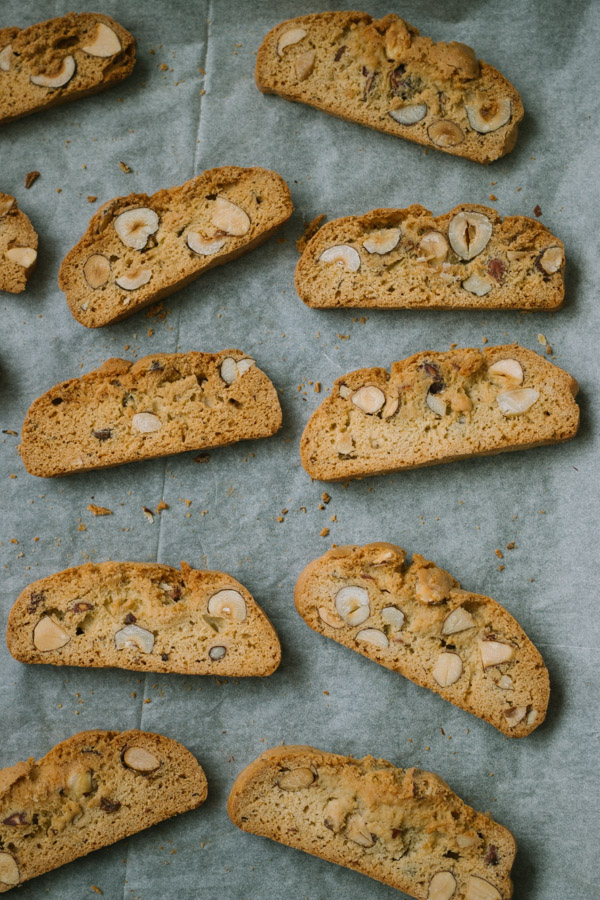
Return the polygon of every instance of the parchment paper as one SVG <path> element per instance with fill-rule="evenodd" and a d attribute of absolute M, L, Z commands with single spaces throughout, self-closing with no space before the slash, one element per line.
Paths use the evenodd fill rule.
<path fill-rule="evenodd" d="M 209 463 L 196 464 L 190 454 L 56 480 L 35 479 L 23 469 L 13 434 L 1 434 L 3 573 L 0 627 L 3 632 L 11 604 L 29 581 L 86 560 L 149 560 L 229 571 L 247 586 L 275 623 L 284 648 L 281 669 L 267 680 L 226 680 L 20 665 L 0 646 L 0 766 L 47 752 L 55 743 L 84 728 L 141 728 L 166 733 L 187 745 L 205 765 L 210 796 L 204 807 L 26 884 L 20 897 L 93 898 L 93 884 L 108 898 L 295 900 L 391 900 L 400 894 L 365 877 L 235 829 L 226 815 L 225 802 L 236 773 L 264 749 L 281 742 L 304 743 L 359 756 L 367 753 L 437 771 L 463 798 L 513 829 L 519 850 L 513 873 L 518 900 L 581 900 L 598 897 L 598 663 L 597 513 L 598 274 L 597 206 L 598 138 L 598 5 L 591 1 L 531 0 L 421 2 L 370 0 L 368 11 L 381 16 L 393 9 L 436 39 L 465 41 L 516 84 L 527 112 L 514 153 L 488 167 L 443 155 L 257 92 L 253 80 L 255 53 L 266 30 L 286 18 L 324 8 L 301 0 L 177 2 L 106 0 L 96 6 L 129 28 L 138 39 L 138 60 L 132 77 L 111 91 L 7 125 L 0 130 L 0 189 L 14 194 L 40 234 L 39 265 L 24 295 L 2 295 L 1 427 L 19 431 L 30 401 L 57 382 L 90 370 L 111 355 L 133 358 L 155 351 L 241 349 L 255 357 L 281 391 L 285 427 L 274 438 L 211 452 Z M 582 426 L 578 438 L 567 444 L 340 485 L 312 484 L 299 463 L 298 442 L 307 418 L 322 398 L 309 382 L 329 388 L 336 376 L 360 366 L 385 365 L 419 350 L 481 345 L 517 341 L 551 357 L 581 381 Z M 448 568 L 467 588 L 495 597 L 513 613 L 543 653 L 551 674 L 552 694 L 548 720 L 530 737 L 517 741 L 385 669 L 311 632 L 295 612 L 291 592 L 302 567 L 332 544 L 391 540 Z M 377 312 L 309 310 L 292 288 L 298 238 L 305 222 L 322 212 L 330 217 L 419 202 L 439 214 L 464 201 L 490 204 L 505 214 L 531 214 L 539 203 L 543 221 L 565 241 L 568 257 L 566 306 L 555 315 L 490 312 Z M 239 261 L 212 271 L 164 303 L 164 318 L 140 313 L 115 326 L 89 331 L 73 320 L 56 282 L 59 262 L 83 232 L 95 208 L 110 197 L 182 183 L 205 168 L 225 164 L 262 165 L 279 171 L 291 187 L 296 212 L 277 237 Z M 0 24 L 24 26 L 71 10 L 71 0 L 3 0 Z M 141 510 L 162 500 L 170 506 L 150 523 Z M 108 507 L 114 515 L 96 519 L 87 510 L 89 502 Z M 42 175 L 28 192 L 23 178 L 33 168 Z M 324 489 L 332 501 L 320 509 Z"/>

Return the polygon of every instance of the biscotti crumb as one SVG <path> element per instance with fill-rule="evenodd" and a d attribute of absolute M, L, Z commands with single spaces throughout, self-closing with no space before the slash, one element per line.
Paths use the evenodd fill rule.
<path fill-rule="evenodd" d="M 508 550 L 512 550 L 517 548 L 516 542 L 512 541 L 506 545 L 506 549 Z"/>
<path fill-rule="evenodd" d="M 91 203 L 93 203 L 97 201 L 97 195 L 88 195 L 87 197 L 87 201 Z"/>
<path fill-rule="evenodd" d="M 331 497 L 328 493 L 324 492 L 322 495 L 322 499 L 325 504 L 327 504 L 331 501 Z"/>
<path fill-rule="evenodd" d="M 143 505 L 142 509 L 145 516 L 150 523 L 154 523 L 154 515 L 152 511 L 148 508 L 144 506 Z"/>
<path fill-rule="evenodd" d="M 95 516 L 102 516 L 113 515 L 112 511 L 108 508 L 100 506 L 95 505 L 90 503 L 86 508 Z"/>
<path fill-rule="evenodd" d="M 164 502 L 164 500 L 161 500 L 157 505 L 155 510 L 156 514 L 160 514 L 163 510 L 165 510 L 169 509 L 169 505 Z"/>
<path fill-rule="evenodd" d="M 317 381 L 314 386 L 314 392 L 316 393 L 320 393 L 321 391 L 321 382 Z"/>
<path fill-rule="evenodd" d="M 324 537 L 329 535 L 330 531 L 331 530 L 327 527 L 325 527 L 321 530 L 320 535 L 320 536 Z"/>
<path fill-rule="evenodd" d="M 132 171 L 131 167 L 127 164 L 122 161 L 118 163 L 120 167 L 123 172 L 128 174 Z"/>
<path fill-rule="evenodd" d="M 489 200 L 494 202 L 498 200 L 497 196 L 493 194 L 490 194 L 489 196 Z"/>
<path fill-rule="evenodd" d="M 98 894 L 102 895 L 104 893 L 103 892 L 98 886 L 91 884 L 93 885 L 90 885 L 91 890 Z"/>
<path fill-rule="evenodd" d="M 40 175 L 40 172 L 35 170 L 26 174 L 25 181 L 25 188 L 28 189 L 30 188 Z"/>
<path fill-rule="evenodd" d="M 502 552 L 498 547 L 495 551 L 496 556 L 500 559 L 504 558 L 503 557 L 503 553 Z"/>
<path fill-rule="evenodd" d="M 539 204 L 535 206 L 533 211 L 535 216 L 538 217 L 542 216 L 542 212 L 541 208 Z"/>

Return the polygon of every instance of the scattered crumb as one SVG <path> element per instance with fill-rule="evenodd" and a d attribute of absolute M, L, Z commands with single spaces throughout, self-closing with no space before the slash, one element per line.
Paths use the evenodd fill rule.
<path fill-rule="evenodd" d="M 501 550 L 499 548 L 495 550 L 495 553 L 498 558 L 501 559 L 503 558 L 503 554 Z"/>
<path fill-rule="evenodd" d="M 28 189 L 30 188 L 40 175 L 40 171 L 31 171 L 26 174 L 25 179 L 25 188 Z"/>
<path fill-rule="evenodd" d="M 542 215 L 542 211 L 541 208 L 538 203 L 534 208 L 533 212 L 536 217 L 540 217 Z"/>
<path fill-rule="evenodd" d="M 122 161 L 120 161 L 119 164 L 120 167 L 123 172 L 129 174 L 132 170 L 129 165 Z"/>
<path fill-rule="evenodd" d="M 497 201 L 498 199 L 496 195 L 492 193 L 489 196 L 489 200 L 492 201 Z"/>
<path fill-rule="evenodd" d="M 169 69 L 168 65 L 166 63 L 162 63 L 160 67 L 160 70 L 165 72 L 166 71 L 170 70 Z"/>
<path fill-rule="evenodd" d="M 154 515 L 151 510 L 144 506 L 143 508 L 142 506 L 143 512 L 143 513 L 151 524 L 154 520 Z"/>
<path fill-rule="evenodd" d="M 163 510 L 169 509 L 169 505 L 167 504 L 162 500 L 157 504 L 155 511 L 156 514 L 160 514 Z"/>
<path fill-rule="evenodd" d="M 87 197 L 87 201 L 91 203 L 93 203 L 97 201 L 97 195 L 88 195 Z"/>
<path fill-rule="evenodd" d="M 103 892 L 98 886 L 94 885 L 90 885 L 90 889 L 96 893 L 101 895 L 104 893 Z"/>
<path fill-rule="evenodd" d="M 325 504 L 327 504 L 330 502 L 331 498 L 332 497 L 325 492 L 322 495 L 322 499 Z"/>
<path fill-rule="evenodd" d="M 87 505 L 87 510 L 91 512 L 95 516 L 102 516 L 113 515 L 112 511 L 108 508 L 100 506 L 91 503 Z"/>
<path fill-rule="evenodd" d="M 488 342 L 488 338 L 487 337 L 483 337 L 482 339 L 482 343 L 485 344 L 489 343 Z"/>
<path fill-rule="evenodd" d="M 314 387 L 314 392 L 316 393 L 320 393 L 321 391 L 321 382 L 316 381 Z"/>
<path fill-rule="evenodd" d="M 499 565 L 498 568 L 498 569 L 501 573 L 504 569 L 504 565 Z"/>
<path fill-rule="evenodd" d="M 508 550 L 512 550 L 517 548 L 517 546 L 515 542 L 513 540 L 506 545 L 506 549 Z"/>
<path fill-rule="evenodd" d="M 299 253 L 303 253 L 308 242 L 319 229 L 325 218 L 325 214 L 321 214 L 306 224 L 303 234 L 296 242 L 296 246 Z"/>
<path fill-rule="evenodd" d="M 321 530 L 320 535 L 320 536 L 325 537 L 329 535 L 330 531 L 331 530 L 327 527 L 325 527 Z"/>
<path fill-rule="evenodd" d="M 163 303 L 159 302 L 149 308 L 145 314 L 149 318 L 153 317 L 157 317 L 161 319 L 165 319 L 166 313 L 163 307 Z"/>
<path fill-rule="evenodd" d="M 84 523 L 80 523 L 78 526 L 78 531 L 83 532 L 85 532 L 87 529 Z"/>
<path fill-rule="evenodd" d="M 208 463 L 210 460 L 210 455 L 208 454 L 199 454 L 192 459 L 196 463 Z"/>

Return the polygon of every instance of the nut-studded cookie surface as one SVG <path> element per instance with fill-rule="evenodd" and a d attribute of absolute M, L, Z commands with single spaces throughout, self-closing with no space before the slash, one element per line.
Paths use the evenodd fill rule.
<path fill-rule="evenodd" d="M 28 280 L 36 264 L 37 258 L 38 236 L 26 214 L 19 210 L 16 199 L 8 194 L 0 193 L 0 291 L 5 291 L 13 293 L 20 293 L 24 291 Z"/>

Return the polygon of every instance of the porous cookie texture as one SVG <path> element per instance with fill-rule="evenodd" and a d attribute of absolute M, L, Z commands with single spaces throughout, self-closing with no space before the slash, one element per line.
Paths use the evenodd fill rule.
<path fill-rule="evenodd" d="M 510 872 L 517 847 L 510 831 L 465 804 L 438 775 L 415 768 L 403 770 L 386 761 L 368 756 L 360 760 L 304 746 L 281 746 L 266 751 L 237 776 L 228 801 L 228 812 L 233 822 L 244 831 L 263 836 L 365 874 L 421 900 L 508 900 L 512 895 Z"/>
<path fill-rule="evenodd" d="M 34 582 L 23 591 L 10 612 L 7 631 L 7 644 L 12 655 L 21 662 L 92 667 L 110 666 L 139 671 L 192 674 L 210 674 L 236 677 L 269 675 L 278 667 L 281 656 L 279 641 L 270 621 L 244 586 L 226 573 L 195 570 L 182 562 L 181 571 L 164 565 L 126 562 L 107 562 L 68 569 Z"/>
<path fill-rule="evenodd" d="M 201 806 L 208 794 L 204 771 L 191 753 L 178 742 L 163 735 L 134 730 L 121 732 L 93 730 L 81 732 L 58 744 L 38 762 L 33 759 L 0 770 L 0 893 L 26 881 L 173 816 Z"/>
<path fill-rule="evenodd" d="M 98 13 L 70 13 L 65 16 L 38 23 L 24 29 L 9 26 L 0 30 L 0 124 L 104 90 L 121 81 L 131 73 L 135 62 L 135 41 L 131 34 L 109 16 Z"/>
<path fill-rule="evenodd" d="M 18 205 L 16 199 L 10 195 L 0 192 L 0 290 L 18 294 L 25 290 L 28 279 L 34 268 L 37 260 L 38 237 L 27 215 L 18 209 Z"/>
<path fill-rule="evenodd" d="M 513 149 L 524 110 L 518 92 L 497 70 L 477 58 L 473 49 L 459 42 L 436 43 L 393 13 L 377 20 L 362 12 L 329 12 L 290 19 L 273 28 L 264 39 L 258 53 L 255 75 L 257 86 L 264 93 L 276 93 L 289 100 L 302 102 L 342 118 L 455 155 L 487 164 Z"/>
<path fill-rule="evenodd" d="M 494 209 L 479 205 L 463 204 L 438 217 L 418 204 L 405 209 L 377 209 L 360 216 L 350 216 L 334 220 L 323 226 L 308 243 L 297 265 L 296 290 L 306 305 L 316 308 L 335 307 L 462 309 L 558 309 L 564 300 L 564 245 L 537 220 L 522 216 L 501 217 Z"/>
<path fill-rule="evenodd" d="M 262 243 L 290 217 L 293 208 L 288 187 L 279 175 L 267 169 L 228 166 L 207 171 L 180 186 L 161 190 L 152 195 L 137 194 L 116 198 L 103 205 L 93 217 L 83 237 L 64 259 L 59 272 L 59 285 L 65 293 L 71 313 L 83 326 L 97 327 L 123 319 L 142 307 L 159 300 L 186 286 L 206 270 L 234 259 Z"/>
<path fill-rule="evenodd" d="M 338 546 L 309 564 L 299 576 L 295 591 L 295 608 L 313 630 L 441 695 L 455 705 L 485 720 L 510 737 L 525 737 L 544 721 L 549 699 L 549 677 L 541 655 L 514 618 L 492 598 L 462 590 L 452 575 L 415 553 L 410 565 L 405 565 L 406 551 L 392 544 L 381 542 L 360 546 Z"/>
<path fill-rule="evenodd" d="M 579 422 L 579 408 L 574 400 L 578 387 L 574 377 L 534 352 L 515 344 L 477 349 L 458 349 L 445 352 L 424 352 L 392 364 L 390 372 L 382 368 L 359 369 L 335 380 L 331 395 L 314 411 L 301 438 L 301 457 L 304 468 L 315 479 L 335 481 L 407 469 L 559 442 L 575 436 Z"/>
<path fill-rule="evenodd" d="M 218 353 L 153 354 L 134 362 L 111 358 L 97 369 L 81 377 L 60 383 L 32 403 L 24 423 L 20 451 L 25 466 L 31 474 L 47 477 L 94 469 L 191 450 L 219 447 L 243 440 L 272 436 L 281 426 L 281 410 L 275 387 L 250 357 L 237 350 L 225 350 Z"/>

